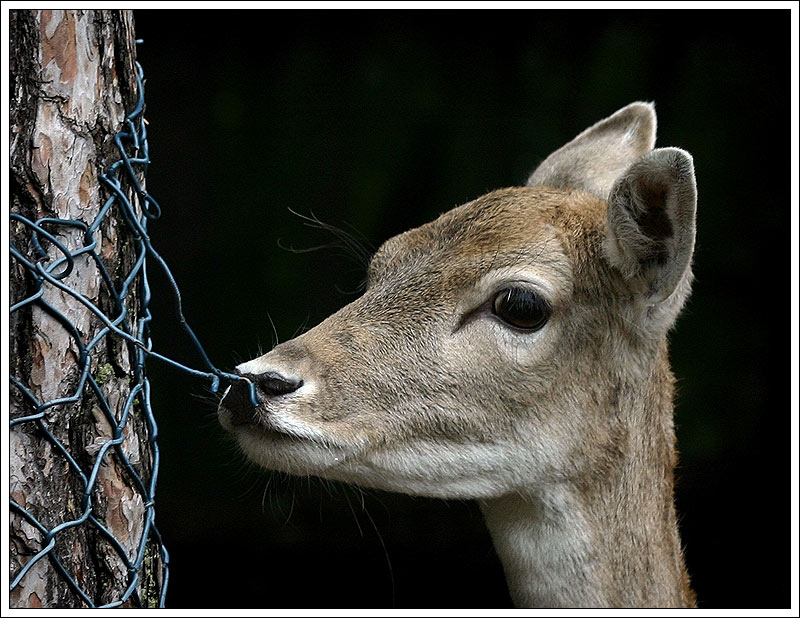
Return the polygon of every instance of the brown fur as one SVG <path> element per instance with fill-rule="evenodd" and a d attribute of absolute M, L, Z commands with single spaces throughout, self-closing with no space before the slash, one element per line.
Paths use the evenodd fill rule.
<path fill-rule="evenodd" d="M 304 384 L 294 392 L 265 396 L 251 415 L 228 406 L 241 406 L 247 398 L 230 396 L 220 406 L 220 422 L 235 432 L 245 453 L 266 467 L 416 494 L 479 499 L 506 571 L 512 596 L 520 606 L 693 606 L 694 599 L 683 562 L 673 503 L 673 472 L 676 461 L 672 415 L 673 378 L 669 368 L 666 335 L 688 293 L 694 233 L 694 179 L 688 154 L 672 149 L 653 150 L 655 119 L 651 107 L 636 103 L 591 128 L 552 156 L 533 176 L 536 185 L 494 191 L 386 242 L 371 261 L 364 295 L 301 336 L 240 367 L 253 381 L 270 372 Z M 491 300 L 501 288 L 524 285 L 546 299 L 553 310 L 545 326 L 536 332 L 518 332 L 493 314 Z M 590 172 L 605 156 L 612 168 Z M 588 175 L 589 181 L 569 186 L 568 180 Z"/>

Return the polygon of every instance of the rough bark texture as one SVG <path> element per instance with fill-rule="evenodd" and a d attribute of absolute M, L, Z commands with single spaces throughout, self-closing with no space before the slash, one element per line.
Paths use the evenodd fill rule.
<path fill-rule="evenodd" d="M 136 101 L 135 44 L 131 11 L 94 11 L 18 10 L 10 12 L 10 162 L 11 210 L 33 221 L 46 216 L 92 223 L 108 196 L 98 177 L 119 156 L 112 140 Z M 124 442 L 106 452 L 88 501 L 84 499 L 86 483 L 46 432 L 50 432 L 88 476 L 104 443 L 111 439 L 112 427 L 101 411 L 98 397 L 88 388 L 78 401 L 47 407 L 43 419 L 13 424 L 10 434 L 10 492 L 13 499 L 49 530 L 64 522 L 79 520 L 91 503 L 93 516 L 115 536 L 131 561 L 136 561 L 144 529 L 147 500 L 124 467 L 126 458 L 147 485 L 153 473 L 153 452 L 138 400 L 123 431 Z M 118 601 L 132 580 L 119 553 L 90 520 L 58 532 L 51 554 L 36 562 L 9 594 L 11 607 L 85 607 L 89 604 L 56 568 L 55 556 L 94 605 Z M 27 387 L 39 403 L 75 395 L 81 368 L 75 335 L 37 302 L 13 312 L 10 321 L 10 374 Z M 92 350 L 90 370 L 116 418 L 120 420 L 132 383 L 134 351 L 130 344 L 108 335 Z M 129 271 L 135 257 L 131 235 L 119 213 L 110 212 L 95 235 L 102 261 L 117 284 Z M 94 261 L 85 255 L 76 258 L 73 272 L 61 282 L 78 291 L 112 317 L 119 313 Z M 44 534 L 12 508 L 10 524 L 10 565 L 12 582 L 29 560 L 43 549 Z M 70 295 L 45 282 L 43 299 L 69 319 L 85 345 L 93 340 L 104 324 Z M 157 546 L 148 540 L 138 586 L 123 606 L 154 606 L 162 587 L 160 557 Z M 36 283 L 17 260 L 10 260 L 10 305 L 32 295 Z M 12 385 L 9 390 L 11 420 L 35 414 L 37 408 Z M 35 257 L 30 228 L 12 221 L 10 232 L 13 244 L 24 254 Z M 71 252 L 83 246 L 82 230 L 45 225 Z M 141 314 L 138 291 L 128 296 L 126 326 L 134 333 Z M 61 255 L 51 243 L 41 243 L 52 261 Z"/>

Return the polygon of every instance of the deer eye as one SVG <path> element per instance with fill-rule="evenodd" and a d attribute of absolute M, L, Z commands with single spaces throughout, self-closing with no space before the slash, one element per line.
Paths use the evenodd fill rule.
<path fill-rule="evenodd" d="M 531 290 L 519 287 L 511 287 L 501 290 L 495 297 L 492 304 L 492 312 L 505 323 L 517 329 L 535 331 L 543 327 L 552 312 L 552 308 L 548 302 Z"/>

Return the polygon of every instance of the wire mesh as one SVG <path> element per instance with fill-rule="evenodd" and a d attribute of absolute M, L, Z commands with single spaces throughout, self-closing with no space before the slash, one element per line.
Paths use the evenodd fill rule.
<path fill-rule="evenodd" d="M 154 357 L 186 373 L 210 381 L 210 390 L 217 393 L 221 383 L 243 379 L 216 369 L 184 316 L 180 291 L 167 265 L 152 245 L 147 232 L 148 222 L 161 216 L 160 205 L 144 188 L 144 179 L 150 159 L 144 117 L 144 88 L 142 67 L 137 62 L 138 102 L 114 140 L 119 156 L 100 177 L 109 194 L 107 199 L 91 224 L 77 219 L 42 218 L 33 221 L 13 211 L 9 216 L 18 229 L 28 232 L 11 237 L 10 257 L 27 272 L 30 294 L 10 306 L 10 313 L 38 310 L 57 322 L 67 333 L 77 352 L 77 379 L 72 394 L 46 400 L 37 399 L 36 389 L 21 376 L 9 376 L 18 401 L 23 402 L 23 413 L 10 420 L 10 430 L 35 431 L 65 463 L 81 494 L 77 517 L 69 516 L 55 524 L 42 522 L 25 506 L 26 500 L 10 498 L 10 507 L 42 536 L 41 548 L 11 575 L 10 590 L 16 589 L 39 561 L 49 560 L 57 573 L 87 607 L 117 607 L 129 603 L 164 607 L 169 577 L 169 556 L 155 522 L 155 493 L 159 467 L 158 428 L 150 401 L 150 384 L 145 373 L 145 358 Z M 81 526 L 91 527 L 93 535 L 102 537 L 127 570 L 124 592 L 117 598 L 101 602 L 80 582 L 86 575 L 74 573 L 55 549 L 62 534 Z M 146 266 L 153 263 L 162 270 L 170 285 L 180 326 L 193 343 L 202 360 L 203 370 L 191 368 L 154 351 L 149 333 L 152 318 L 149 308 L 151 295 Z M 141 501 L 144 522 L 140 522 L 141 536 L 132 549 L 115 536 L 97 507 L 104 490 L 97 478 L 112 459 Z M 108 426 L 107 436 L 91 445 L 80 455 L 52 430 L 59 415 L 70 406 L 88 401 L 92 409 L 99 410 Z M 127 273 L 103 260 L 98 231 L 110 217 L 116 217 L 128 228 L 135 252 Z M 111 368 L 96 361 L 100 351 L 108 348 L 111 339 L 129 349 L 132 360 L 122 403 L 110 403 L 111 394 L 108 376 Z M 67 282 L 80 260 L 97 268 L 112 311 L 105 310 Z M 103 325 L 91 338 L 78 324 L 73 324 L 57 304 L 48 299 L 56 289 L 67 303 L 79 303 Z M 131 460 L 130 449 L 122 447 L 134 417 L 145 420 L 150 466 Z M 160 556 L 160 590 L 157 601 L 139 598 L 146 563 L 152 568 L 154 551 Z M 77 248 L 69 249 L 65 239 L 77 230 L 82 239 Z M 26 251 L 14 243 L 26 235 Z M 48 487 L 48 493 L 67 490 L 59 487 Z M 255 393 L 251 384 L 251 399 L 255 405 Z"/>

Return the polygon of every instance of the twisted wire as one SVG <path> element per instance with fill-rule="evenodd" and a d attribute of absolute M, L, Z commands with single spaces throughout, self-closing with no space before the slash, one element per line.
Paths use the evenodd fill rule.
<path fill-rule="evenodd" d="M 147 232 L 148 221 L 156 220 L 161 214 L 159 203 L 144 189 L 142 180 L 150 162 L 146 124 L 143 120 L 144 98 L 143 71 L 137 62 L 138 98 L 136 106 L 125 119 L 123 129 L 113 138 L 120 156 L 99 178 L 110 194 L 91 224 L 75 219 L 43 218 L 33 221 L 17 213 L 10 213 L 10 219 L 29 231 L 31 249 L 27 254 L 11 241 L 10 256 L 23 268 L 30 280 L 32 293 L 9 308 L 12 314 L 34 306 L 54 319 L 67 333 L 78 351 L 78 378 L 73 393 L 55 399 L 40 401 L 29 384 L 15 375 L 10 375 L 10 382 L 27 409 L 27 413 L 10 420 L 11 431 L 31 423 L 69 467 L 82 490 L 79 516 L 48 527 L 12 497 L 9 507 L 42 535 L 41 549 L 11 576 L 11 591 L 19 585 L 37 562 L 48 559 L 73 592 L 89 607 L 117 607 L 126 603 L 137 591 L 148 543 L 154 543 L 161 555 L 162 584 L 158 606 L 164 608 L 169 576 L 169 555 L 155 523 L 155 492 L 160 461 L 157 424 L 150 401 L 150 383 L 145 373 L 145 358 L 156 358 L 183 372 L 209 381 L 211 392 L 218 392 L 221 383 L 242 380 L 240 376 L 222 372 L 214 366 L 185 318 L 179 288 L 166 263 L 153 246 Z M 54 551 L 59 535 L 76 526 L 91 526 L 113 549 L 127 569 L 127 587 L 118 599 L 99 605 Z M 97 483 L 99 470 L 113 457 L 132 486 L 140 494 L 143 504 L 143 532 L 133 557 L 97 515 L 97 498 L 102 490 Z M 149 333 L 152 316 L 149 309 L 151 294 L 146 267 L 153 263 L 165 274 L 172 294 L 179 325 L 199 354 L 203 369 L 189 367 L 153 350 Z M 57 414 L 60 408 L 81 402 L 86 397 L 93 397 L 111 429 L 111 437 L 101 444 L 90 468 L 86 469 L 50 429 L 47 414 Z M 109 337 L 130 344 L 135 353 L 129 380 L 130 389 L 118 420 L 101 386 L 101 380 L 91 372 L 93 356 Z M 107 218 L 116 215 L 129 229 L 135 248 L 135 258 L 129 272 L 116 283 L 100 256 L 96 233 Z M 134 408 L 141 410 L 147 427 L 147 439 L 152 455 L 152 469 L 147 479 L 138 473 L 122 447 L 124 432 Z M 108 314 L 65 281 L 75 270 L 78 256 L 87 256 L 96 267 L 114 310 Z M 79 303 L 102 323 L 102 327 L 90 341 L 83 343 L 86 338 L 64 313 L 45 299 L 48 287 L 60 290 L 69 303 Z M 82 237 L 81 247 L 71 250 L 58 238 L 69 230 L 78 230 Z M 126 300 L 133 295 L 139 297 L 138 316 L 130 316 Z M 254 386 L 249 382 L 252 403 L 256 404 Z M 132 200 L 134 194 L 141 206 L 139 215 Z M 46 245 L 55 249 L 56 257 L 48 256 Z"/>

